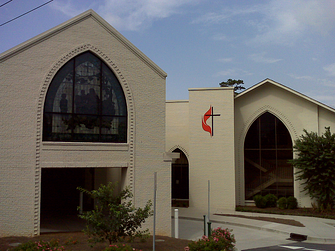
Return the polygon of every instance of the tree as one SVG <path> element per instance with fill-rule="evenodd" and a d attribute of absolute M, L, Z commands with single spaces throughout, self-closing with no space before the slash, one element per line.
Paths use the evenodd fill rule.
<path fill-rule="evenodd" d="M 237 80 L 229 79 L 225 82 L 223 82 L 219 83 L 220 87 L 234 87 L 234 93 L 236 94 L 240 93 L 237 91 L 241 91 L 245 89 L 245 87 L 241 86 L 244 84 L 243 80 Z"/>
<path fill-rule="evenodd" d="M 116 196 L 114 194 L 115 185 L 111 183 L 107 185 L 100 184 L 102 185 L 96 190 L 89 191 L 83 188 L 79 187 L 77 189 L 91 196 L 95 201 L 95 207 L 93 210 L 85 212 L 81 215 L 78 216 L 86 221 L 86 228 L 82 231 L 90 237 L 91 241 L 95 243 L 105 241 L 103 240 L 108 240 L 110 244 L 118 242 L 122 238 L 130 237 L 130 241 L 136 237 L 143 238 L 147 237 L 149 233 L 148 229 L 144 230 L 140 230 L 140 228 L 147 218 L 153 214 L 151 208 L 152 204 L 149 199 L 144 208 L 136 208 L 132 205 L 132 201 L 130 199 L 132 195 L 128 188 L 124 189 Z"/>
<path fill-rule="evenodd" d="M 331 134 L 329 127 L 326 127 L 325 133 L 319 137 L 316 132 L 308 132 L 304 130 L 305 135 L 303 135 L 295 141 L 294 150 L 297 154 L 297 158 L 290 161 L 298 171 L 296 172 L 297 180 L 302 180 L 305 187 L 303 191 L 307 191 L 311 198 L 315 198 L 318 202 L 319 208 L 333 208 L 335 199 L 335 134 Z"/>

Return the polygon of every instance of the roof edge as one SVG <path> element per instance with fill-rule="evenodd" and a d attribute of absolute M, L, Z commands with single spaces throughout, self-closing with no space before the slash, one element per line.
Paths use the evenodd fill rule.
<path fill-rule="evenodd" d="M 335 109 L 318 101 L 290 88 L 286 86 L 268 78 L 266 78 L 266 79 L 254 85 L 248 89 L 242 92 L 235 96 L 235 99 L 237 99 L 258 88 L 263 85 L 267 83 L 269 83 L 285 90 L 306 100 L 313 103 L 318 106 L 322 107 L 334 113 L 335 113 Z"/>
<path fill-rule="evenodd" d="M 113 36 L 126 47 L 134 54 L 145 63 L 159 75 L 164 79 L 167 77 L 167 73 L 165 72 L 134 45 L 128 40 L 119 32 L 93 10 L 90 9 L 46 31 L 18 45 L 0 54 L 0 63 L 30 48 L 54 36 L 64 30 L 69 28 L 74 25 L 88 18 L 93 18 L 99 24 L 108 32 Z"/>

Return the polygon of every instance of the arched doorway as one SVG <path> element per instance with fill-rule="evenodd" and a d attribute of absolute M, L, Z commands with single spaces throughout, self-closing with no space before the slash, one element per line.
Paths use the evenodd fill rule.
<path fill-rule="evenodd" d="M 172 152 L 179 153 L 180 153 L 180 158 L 176 160 L 172 163 L 172 206 L 177 207 L 188 207 L 189 205 L 189 167 L 188 160 L 185 154 L 180 149 L 176 149 Z"/>
<path fill-rule="evenodd" d="M 245 200 L 252 200 L 256 194 L 266 195 L 270 193 L 274 194 L 278 197 L 287 196 L 293 196 L 293 169 L 292 165 L 288 164 L 288 160 L 293 158 L 292 140 L 288 130 L 280 120 L 270 113 L 266 112 L 257 119 L 250 127 L 246 137 L 244 146 L 245 182 Z"/>

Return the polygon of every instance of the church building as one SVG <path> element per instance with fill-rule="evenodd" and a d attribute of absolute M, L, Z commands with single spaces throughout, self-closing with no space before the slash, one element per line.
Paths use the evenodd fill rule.
<path fill-rule="evenodd" d="M 143 207 L 148 200 L 153 200 L 155 188 L 154 178 L 157 173 L 156 235 L 171 235 L 171 208 L 176 207 L 194 207 L 206 213 L 210 193 L 210 208 L 213 213 L 223 209 L 234 210 L 237 205 L 249 205 L 254 195 L 272 193 L 278 196 L 296 196 L 301 207 L 311 207 L 311 200 L 302 190 L 301 182 L 295 180 L 293 167 L 286 162 L 294 157 L 293 148 L 294 141 L 306 130 L 321 133 L 329 126 L 335 131 L 335 109 L 325 105 L 272 80 L 267 79 L 236 95 L 233 88 L 205 88 L 189 89 L 189 100 L 165 101 L 166 73 L 109 24 L 93 11 L 90 10 L 1 54 L 0 55 L 0 202 L 0 236 L 32 236 L 41 234 L 41 226 L 51 218 L 61 215 L 77 215 L 79 205 L 88 211 L 95 203 L 78 192 L 78 186 L 91 190 L 109 182 L 117 182 L 117 192 L 128 186 L 133 194 L 132 200 L 135 207 Z M 153 232 L 153 216 L 143 226 Z"/>
<path fill-rule="evenodd" d="M 133 203 L 135 207 L 143 207 L 147 201 L 154 199 L 154 176 L 157 172 L 157 210 L 156 233 L 163 235 L 170 235 L 170 193 L 171 187 L 169 158 L 165 157 L 165 91 L 167 74 L 109 24 L 93 11 L 90 10 L 1 54 L 0 59 L 0 145 L 0 236 L 38 235 L 45 220 L 62 215 L 77 215 L 80 198 L 78 186 L 91 190 L 109 182 L 118 182 L 118 190 L 129 187 L 133 195 Z M 92 208 L 94 202 L 84 197 L 81 202 L 85 211 Z M 152 229 L 153 218 L 151 216 L 144 227 Z"/>
<path fill-rule="evenodd" d="M 173 101 L 167 101 L 166 108 L 166 151 L 179 153 L 181 157 L 172 163 L 172 205 L 195 207 L 207 213 L 208 203 L 210 197 L 210 210 L 214 213 L 224 209 L 234 210 L 237 205 L 253 205 L 253 195 L 273 193 L 278 197 L 286 197 L 293 196 L 297 198 L 299 207 L 311 207 L 310 197 L 304 192 L 300 181 L 296 181 L 292 165 L 288 164 L 288 160 L 294 158 L 293 146 L 295 141 L 303 134 L 303 129 L 321 134 L 325 132 L 325 127 L 329 127 L 333 133 L 335 129 L 335 109 L 325 105 L 272 80 L 267 79 L 236 95 L 232 87 L 206 88 L 189 89 L 189 100 Z"/>

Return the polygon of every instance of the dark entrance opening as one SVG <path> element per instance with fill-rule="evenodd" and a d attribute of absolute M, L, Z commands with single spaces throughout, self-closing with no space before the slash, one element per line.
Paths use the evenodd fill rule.
<path fill-rule="evenodd" d="M 180 158 L 175 161 L 172 165 L 172 206 L 175 207 L 188 207 L 189 205 L 189 166 L 187 158 L 185 154 L 179 149 L 177 149 L 172 152 L 180 153 Z"/>
<path fill-rule="evenodd" d="M 41 232 L 45 229 L 52 229 L 52 231 L 65 231 L 69 230 L 62 226 L 61 222 L 71 222 L 71 221 L 82 229 L 82 225 L 78 216 L 78 211 L 77 209 L 80 204 L 80 192 L 76 187 L 82 187 L 91 191 L 94 187 L 94 168 L 44 168 L 42 171 L 41 196 Z M 82 203 L 84 210 L 89 210 L 93 208 L 93 200 L 84 194 L 83 197 Z M 72 229 L 76 231 L 79 229 Z"/>

